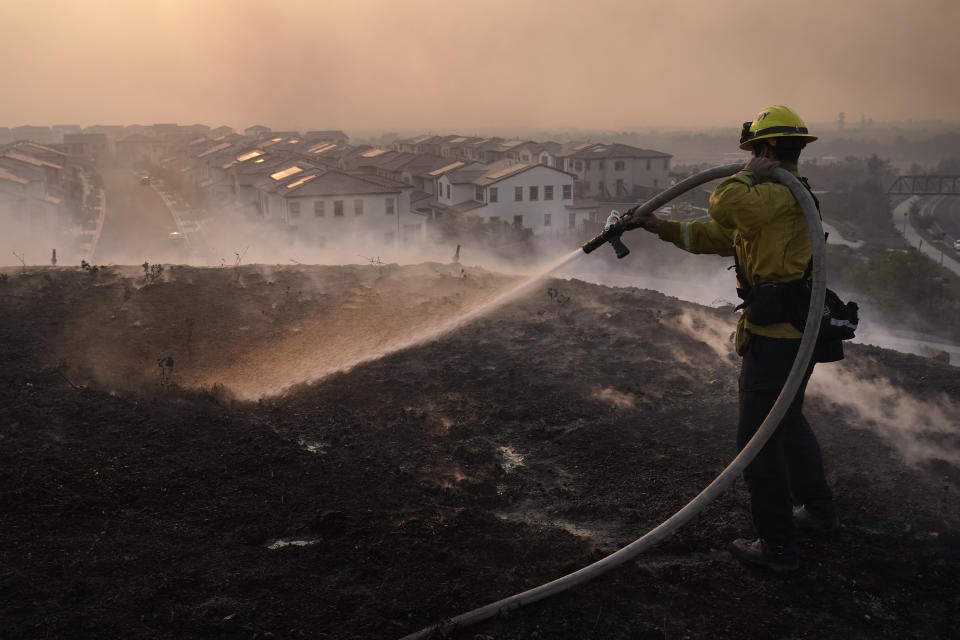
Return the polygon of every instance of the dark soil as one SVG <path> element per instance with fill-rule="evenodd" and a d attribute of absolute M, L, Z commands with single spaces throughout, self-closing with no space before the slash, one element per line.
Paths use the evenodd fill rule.
<path fill-rule="evenodd" d="M 647 290 L 607 288 L 574 280 L 544 280 L 524 296 L 444 335 L 397 350 L 408 336 L 425 336 L 517 281 L 453 264 L 408 267 L 168 268 L 152 283 L 136 272 L 47 269 L 8 273 L 0 288 L 0 619 L 8 638 L 396 638 L 579 569 L 642 535 L 685 504 L 716 476 L 735 454 L 737 358 L 729 351 L 732 311 L 691 305 Z M 725 551 L 732 538 L 753 534 L 745 488 L 740 480 L 704 513 L 657 548 L 583 586 L 450 635 L 454 638 L 956 638 L 960 615 L 960 513 L 957 422 L 916 434 L 909 424 L 886 424 L 810 392 L 805 410 L 821 441 L 843 524 L 835 536 L 801 539 L 801 569 L 788 578 L 742 567 Z M 829 366 L 859 379 L 887 384 L 915 404 L 949 412 L 960 390 L 960 368 L 869 346 L 850 345 L 846 362 Z M 908 439 L 926 445 L 922 456 L 903 453 Z"/>

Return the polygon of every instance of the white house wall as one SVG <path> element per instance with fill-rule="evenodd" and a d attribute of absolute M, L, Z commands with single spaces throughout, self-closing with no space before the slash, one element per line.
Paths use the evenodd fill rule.
<path fill-rule="evenodd" d="M 439 202 L 449 206 L 469 200 L 476 200 L 476 186 L 470 183 L 451 184 L 448 175 L 443 175 L 437 181 L 439 193 L 437 194 Z"/>
<path fill-rule="evenodd" d="M 390 245 L 400 241 L 421 241 L 425 234 L 424 216 L 410 212 L 410 191 L 405 189 L 402 193 L 357 195 L 313 196 L 277 198 L 283 201 L 283 218 L 287 225 L 297 228 L 299 236 L 312 240 L 325 247 L 376 245 Z M 343 216 L 335 216 L 336 201 L 343 202 Z M 355 200 L 363 201 L 363 215 L 356 215 Z M 387 213 L 387 198 L 394 199 L 394 214 Z M 290 206 L 294 203 L 300 203 L 299 214 L 292 212 Z M 317 214 L 316 203 L 323 203 L 322 216 Z"/>
<path fill-rule="evenodd" d="M 573 177 L 541 165 L 534 167 L 516 175 L 506 178 L 484 188 L 484 197 L 487 205 L 471 212 L 487 220 L 495 217 L 512 225 L 516 215 L 523 215 L 523 228 L 530 228 L 537 235 L 567 232 L 569 228 L 569 222 L 567 205 L 572 205 Z M 553 200 L 544 200 L 544 186 L 553 186 Z M 494 203 L 489 202 L 491 186 L 498 189 L 498 202 Z M 529 200 L 531 186 L 538 186 L 538 200 L 534 201 Z M 514 201 L 515 187 L 522 187 L 523 201 Z M 563 185 L 568 185 L 572 198 L 563 199 Z M 550 225 L 546 224 L 546 214 L 550 214 Z"/>
<path fill-rule="evenodd" d="M 632 160 L 632 176 L 635 184 L 650 187 L 663 189 L 669 186 L 669 158 L 656 158 L 644 159 L 640 158 Z M 630 161 L 627 163 L 627 170 L 631 169 Z"/>
<path fill-rule="evenodd" d="M 568 159 L 571 171 L 581 177 L 584 182 L 590 183 L 586 193 L 595 194 L 600 193 L 600 183 L 605 184 L 609 195 L 617 196 L 616 181 L 621 178 L 628 193 L 632 191 L 632 187 L 637 186 L 662 189 L 669 186 L 669 158 L 659 158 L 612 158 Z M 624 170 L 616 170 L 616 162 L 624 162 Z M 581 168 L 576 170 L 577 162 Z M 604 166 L 601 170 L 601 160 Z"/>

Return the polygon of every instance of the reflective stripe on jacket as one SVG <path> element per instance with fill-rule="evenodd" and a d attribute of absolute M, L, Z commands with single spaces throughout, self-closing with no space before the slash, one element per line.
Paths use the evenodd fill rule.
<path fill-rule="evenodd" d="M 746 282 L 739 285 L 752 285 L 764 282 L 788 282 L 802 277 L 811 258 L 811 245 L 805 215 L 787 186 L 774 182 L 756 184 L 753 172 L 742 170 L 719 184 L 710 196 L 709 221 L 680 222 L 660 220 L 658 237 L 692 253 L 704 253 L 733 256 L 735 252 Z M 777 338 L 800 338 L 803 334 L 789 323 L 756 325 L 747 321 L 745 308 L 738 322 L 736 340 L 737 353 L 743 354 L 750 333 Z"/>

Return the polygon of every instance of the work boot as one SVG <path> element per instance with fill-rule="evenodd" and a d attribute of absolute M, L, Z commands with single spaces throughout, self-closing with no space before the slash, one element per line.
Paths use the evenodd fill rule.
<path fill-rule="evenodd" d="M 819 534 L 824 534 L 833 532 L 839 528 L 839 518 L 835 515 L 826 515 L 821 512 L 809 509 L 805 506 L 799 506 L 793 508 L 793 515 L 795 524 L 798 530 L 808 533 Z"/>
<path fill-rule="evenodd" d="M 763 567 L 778 572 L 788 572 L 797 570 L 799 566 L 797 551 L 794 545 L 772 545 L 761 539 L 749 540 L 741 538 L 734 541 L 730 547 L 730 551 L 733 556 L 745 564 Z"/>

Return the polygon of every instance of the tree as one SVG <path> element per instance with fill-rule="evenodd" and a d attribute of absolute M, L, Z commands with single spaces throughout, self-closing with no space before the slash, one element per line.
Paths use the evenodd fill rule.
<path fill-rule="evenodd" d="M 881 159 L 874 153 L 867 161 L 867 165 L 868 173 L 870 178 L 879 182 L 884 183 L 896 173 L 892 168 L 888 160 Z"/>

